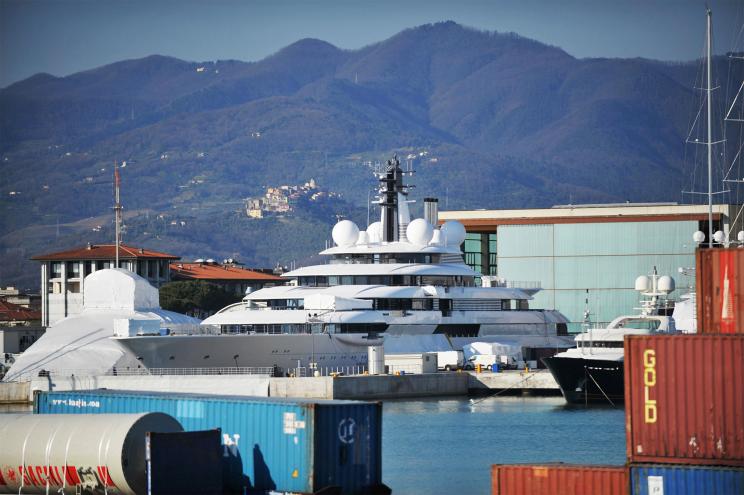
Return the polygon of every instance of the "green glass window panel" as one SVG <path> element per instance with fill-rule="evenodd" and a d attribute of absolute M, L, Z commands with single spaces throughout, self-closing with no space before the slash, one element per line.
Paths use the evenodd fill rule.
<path fill-rule="evenodd" d="M 482 234 L 480 233 L 466 233 L 465 241 L 466 240 L 472 240 L 480 242 Z"/>
<path fill-rule="evenodd" d="M 554 295 L 555 291 L 551 290 L 542 290 L 534 295 L 532 300 L 529 301 L 529 305 L 530 309 L 556 309 Z"/>
<path fill-rule="evenodd" d="M 554 225 L 555 256 L 598 255 L 651 254 L 673 254 L 694 253 L 693 233 L 698 230 L 698 223 L 694 221 L 675 221 L 671 222 L 628 222 L 561 224 Z"/>
<path fill-rule="evenodd" d="M 465 252 L 481 252 L 481 244 L 480 240 L 476 241 L 474 240 L 468 240 L 466 239 L 464 243 L 464 248 Z"/>
<path fill-rule="evenodd" d="M 589 256 L 555 257 L 555 289 L 633 289 L 636 278 L 641 275 L 650 275 L 655 265 L 660 275 L 669 275 L 677 281 L 679 267 L 685 267 L 694 266 L 695 260 L 693 254 L 685 255 L 663 255 L 607 256 Z"/>
<path fill-rule="evenodd" d="M 465 255 L 465 260 L 466 264 L 471 265 L 481 265 L 482 263 L 482 255 L 479 253 L 470 253 L 466 252 Z"/>
<path fill-rule="evenodd" d="M 504 258 L 499 255 L 497 258 L 498 264 L 498 275 L 509 281 L 536 282 L 540 282 L 542 288 L 546 289 L 553 288 L 554 281 L 553 280 L 554 265 L 553 258 L 549 257 Z"/>
<path fill-rule="evenodd" d="M 553 225 L 508 225 L 506 226 L 500 226 L 497 232 L 498 252 L 499 258 L 505 257 L 550 256 L 553 254 Z"/>
<path fill-rule="evenodd" d="M 637 314 L 639 305 L 639 294 L 631 289 L 606 289 L 602 290 L 590 290 L 588 294 L 588 308 L 590 312 L 590 318 L 593 323 L 603 325 L 608 323 L 618 316 Z M 556 290 L 554 293 L 556 308 L 572 322 L 579 326 L 583 320 L 583 316 L 586 306 L 587 293 L 582 290 Z"/>

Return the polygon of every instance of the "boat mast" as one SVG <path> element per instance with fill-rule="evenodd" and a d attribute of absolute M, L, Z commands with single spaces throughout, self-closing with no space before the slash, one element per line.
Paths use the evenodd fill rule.
<path fill-rule="evenodd" d="M 706 69 L 707 75 L 707 85 L 706 89 L 707 99 L 707 145 L 708 177 L 708 235 L 709 247 L 713 247 L 712 196 L 713 196 L 712 185 L 712 123 L 711 84 L 711 75 L 712 69 L 711 65 L 712 55 L 712 11 L 707 8 L 707 27 L 706 31 L 707 51 L 707 65 Z"/>
<path fill-rule="evenodd" d="M 115 201 L 114 209 L 115 211 L 115 267 L 119 269 L 119 254 L 120 248 L 121 226 L 121 213 L 122 207 L 120 201 L 120 177 L 117 163 L 115 161 L 114 168 Z"/>

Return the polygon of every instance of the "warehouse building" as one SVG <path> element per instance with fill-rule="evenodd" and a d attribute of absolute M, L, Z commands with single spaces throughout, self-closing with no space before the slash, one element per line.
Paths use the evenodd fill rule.
<path fill-rule="evenodd" d="M 439 221 L 457 220 L 463 223 L 468 233 L 463 248 L 466 263 L 483 274 L 505 279 L 515 285 L 541 288 L 531 303 L 534 308 L 558 309 L 571 320 L 570 331 L 579 331 L 587 308 L 593 322 L 609 322 L 616 316 L 635 313 L 640 298 L 634 290 L 635 277 L 648 274 L 656 267 L 659 274 L 672 276 L 677 284 L 677 291 L 671 295 L 678 298 L 694 280 L 694 276 L 679 275 L 678 269 L 694 267 L 696 245 L 692 237 L 697 230 L 708 232 L 708 205 L 681 205 L 674 203 L 627 204 L 569 205 L 543 209 L 444 211 L 439 213 Z M 735 240 L 738 232 L 743 229 L 738 205 L 715 205 L 713 211 L 713 231 L 721 230 Z"/>

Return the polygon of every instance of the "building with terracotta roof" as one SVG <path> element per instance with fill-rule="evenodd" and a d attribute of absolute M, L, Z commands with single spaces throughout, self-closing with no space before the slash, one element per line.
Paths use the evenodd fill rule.
<path fill-rule="evenodd" d="M 241 295 L 265 287 L 280 285 L 284 282 L 282 278 L 266 271 L 251 270 L 230 262 L 220 264 L 212 260 L 194 262 L 176 263 L 170 263 L 171 276 L 173 280 L 198 280 L 208 282 L 219 286 L 229 292 Z"/>
<path fill-rule="evenodd" d="M 0 371 L 3 365 L 7 360 L 5 354 L 17 354 L 22 352 L 30 346 L 44 334 L 44 328 L 40 327 L 41 312 L 18 305 L 0 299 Z"/>
<path fill-rule="evenodd" d="M 48 326 L 68 316 L 81 313 L 83 305 L 84 278 L 97 270 L 116 267 L 116 244 L 105 244 L 95 245 L 90 243 L 84 247 L 34 256 L 30 259 L 41 262 L 41 298 L 42 326 Z M 171 280 L 169 263 L 180 258 L 176 255 L 120 244 L 119 251 L 119 267 L 129 270 L 145 278 L 157 288 Z"/>

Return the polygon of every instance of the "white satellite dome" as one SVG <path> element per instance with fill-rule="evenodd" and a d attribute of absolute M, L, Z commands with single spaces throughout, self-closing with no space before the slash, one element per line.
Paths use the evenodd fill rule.
<path fill-rule="evenodd" d="M 694 242 L 699 243 L 697 244 L 702 243 L 705 239 L 705 234 L 701 231 L 697 231 L 693 234 L 693 238 Z"/>
<path fill-rule="evenodd" d="M 650 290 L 650 281 L 649 277 L 645 275 L 641 275 L 636 278 L 635 283 L 635 290 L 640 292 L 644 292 Z"/>
<path fill-rule="evenodd" d="M 464 242 L 466 235 L 466 231 L 463 225 L 457 221 L 451 220 L 444 223 L 440 228 L 443 239 L 447 246 L 458 246 Z"/>
<path fill-rule="evenodd" d="M 368 233 L 369 243 L 377 243 L 381 242 L 382 238 L 382 225 L 380 221 L 376 221 L 378 222 L 374 222 L 368 226 L 366 232 Z"/>
<path fill-rule="evenodd" d="M 332 231 L 332 237 L 337 246 L 344 247 L 351 247 L 356 243 L 359 236 L 359 229 L 356 224 L 349 220 L 342 220 L 335 225 Z"/>
<path fill-rule="evenodd" d="M 658 291 L 663 292 L 667 294 L 673 292 L 675 289 L 675 283 L 673 278 L 669 276 L 665 275 L 660 277 L 659 278 L 657 284 Z"/>
<path fill-rule="evenodd" d="M 369 234 L 365 231 L 360 231 L 358 236 L 357 245 L 365 245 L 369 244 Z"/>
<path fill-rule="evenodd" d="M 723 232 L 719 230 L 714 233 L 713 236 L 714 241 L 719 244 L 724 242 L 725 236 Z"/>
<path fill-rule="evenodd" d="M 417 218 L 410 222 L 406 230 L 406 236 L 409 242 L 416 245 L 423 246 L 428 245 L 432 238 L 434 233 L 434 230 L 431 224 L 423 218 Z"/>

